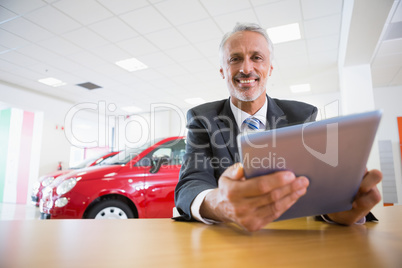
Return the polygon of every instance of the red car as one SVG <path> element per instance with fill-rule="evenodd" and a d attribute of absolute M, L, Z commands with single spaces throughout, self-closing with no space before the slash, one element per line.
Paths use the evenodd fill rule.
<path fill-rule="evenodd" d="M 106 160 L 100 165 L 73 172 L 56 178 L 49 186 L 43 189 L 43 194 L 40 203 L 41 219 L 66 219 L 89 218 L 99 219 L 110 218 L 122 219 L 133 218 L 167 218 L 172 217 L 174 202 L 174 190 L 177 183 L 185 149 L 185 137 L 171 137 L 162 140 L 152 145 L 144 146 L 143 148 L 129 149 L 118 154 Z"/>
<path fill-rule="evenodd" d="M 101 163 L 105 160 L 112 156 L 116 155 L 119 152 L 112 152 L 96 157 L 87 159 L 80 163 L 80 164 L 69 169 L 56 171 L 46 175 L 40 177 L 33 187 L 31 194 L 31 199 L 32 203 L 36 206 L 39 206 L 39 202 L 41 198 L 43 188 L 44 188 L 52 183 L 54 179 L 60 176 L 71 172 L 75 170 L 81 169 L 83 168 L 97 165 Z"/>

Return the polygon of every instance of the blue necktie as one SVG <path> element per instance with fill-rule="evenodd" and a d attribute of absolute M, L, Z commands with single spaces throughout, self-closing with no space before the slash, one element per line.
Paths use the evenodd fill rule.
<path fill-rule="evenodd" d="M 244 123 L 247 125 L 248 129 L 256 131 L 257 130 L 259 130 L 261 122 L 260 121 L 260 120 L 254 117 L 250 117 L 246 119 L 245 118 Z"/>

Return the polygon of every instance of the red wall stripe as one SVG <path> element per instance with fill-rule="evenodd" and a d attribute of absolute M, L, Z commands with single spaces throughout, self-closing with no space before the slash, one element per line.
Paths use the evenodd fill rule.
<path fill-rule="evenodd" d="M 19 160 L 18 168 L 17 189 L 17 203 L 23 204 L 27 203 L 27 198 L 29 182 L 30 170 L 31 155 L 32 147 L 33 129 L 34 121 L 34 113 L 30 112 L 24 111 L 23 116 L 22 128 L 21 133 L 21 138 Z"/>

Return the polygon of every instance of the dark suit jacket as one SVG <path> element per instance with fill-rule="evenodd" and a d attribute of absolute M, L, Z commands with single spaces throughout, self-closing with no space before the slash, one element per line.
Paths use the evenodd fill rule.
<path fill-rule="evenodd" d="M 230 99 L 226 99 L 218 101 L 204 104 L 196 107 L 188 111 L 187 116 L 187 125 L 188 131 L 186 149 L 180 174 L 180 178 L 175 191 L 175 205 L 181 215 L 181 220 L 192 220 L 190 209 L 192 201 L 201 192 L 208 189 L 215 189 L 218 185 L 218 180 L 226 168 L 240 161 L 237 144 L 236 136 L 240 133 L 230 106 Z M 267 96 L 268 103 L 266 129 L 272 129 L 307 122 L 314 121 L 316 117 L 317 108 L 308 104 L 302 102 L 273 99 Z"/>

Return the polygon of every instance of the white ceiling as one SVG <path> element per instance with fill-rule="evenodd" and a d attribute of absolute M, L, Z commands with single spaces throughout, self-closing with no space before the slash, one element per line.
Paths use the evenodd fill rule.
<path fill-rule="evenodd" d="M 313 94 L 339 91 L 337 64 L 342 14 L 343 0 L 179 0 L 0 0 L 0 81 L 16 85 L 30 91 L 75 103 L 106 101 L 120 107 L 134 105 L 147 111 L 151 103 L 169 103 L 185 109 L 191 106 L 184 99 L 200 97 L 207 101 L 226 98 L 228 94 L 224 83 L 219 74 L 218 47 L 222 35 L 231 29 L 237 21 L 255 22 L 266 28 L 296 22 L 300 23 L 302 39 L 275 45 L 274 71 L 268 86 L 268 94 L 275 96 L 291 96 L 289 86 L 295 84 L 310 83 Z M 402 34 L 395 37 L 384 35 L 385 42 L 379 43 L 372 63 L 374 87 L 402 85 Z M 135 57 L 150 67 L 145 70 L 128 72 L 118 67 L 114 62 Z M 63 81 L 68 85 L 54 88 L 41 84 L 36 80 L 53 76 Z M 402 20 L 402 8 L 400 3 L 390 23 L 400 33 Z M 91 82 L 103 88 L 89 91 L 76 85 L 85 82 Z"/>

